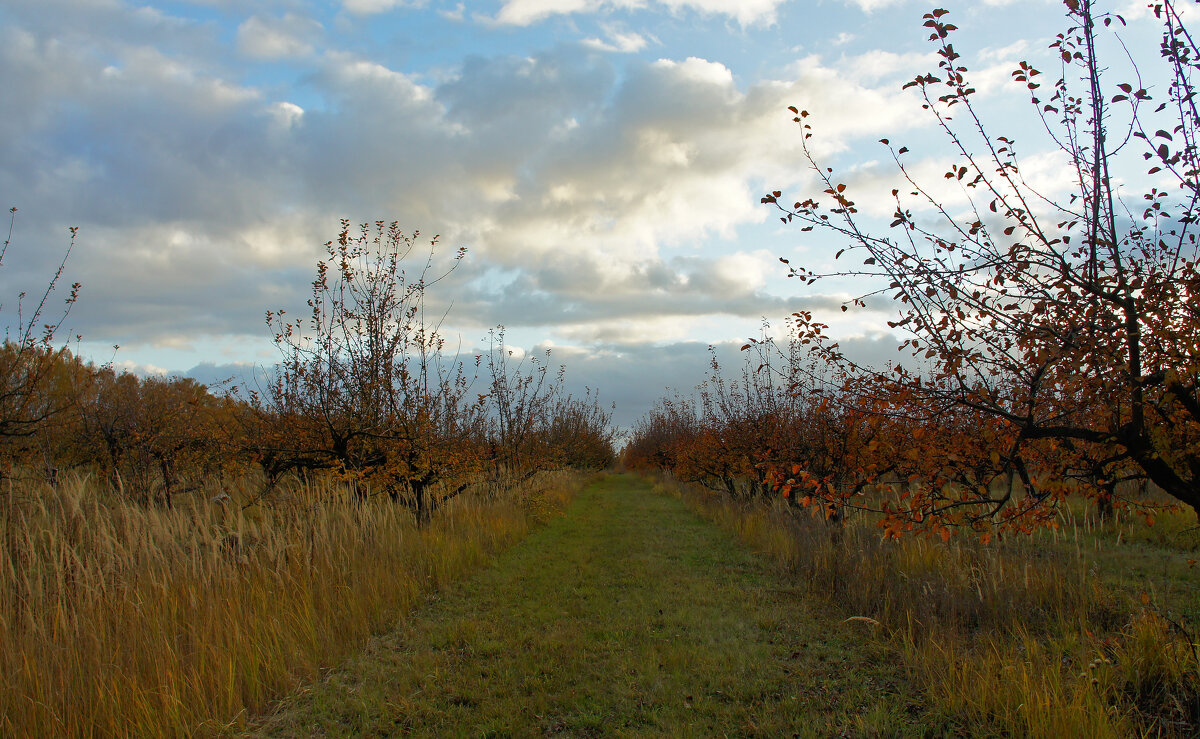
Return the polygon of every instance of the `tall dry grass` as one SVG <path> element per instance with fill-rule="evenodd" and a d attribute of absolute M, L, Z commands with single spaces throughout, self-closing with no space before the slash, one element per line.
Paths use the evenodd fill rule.
<path fill-rule="evenodd" d="M 855 516 L 833 537 L 827 523 L 786 505 L 741 505 L 663 478 L 658 485 L 665 491 L 683 496 L 701 513 L 776 560 L 787 573 L 869 635 L 891 639 L 913 669 L 932 709 L 942 714 L 955 732 L 1051 737 L 1076 736 L 1195 736 L 1200 730 L 1200 674 L 1195 631 L 1153 601 L 1107 586 L 1093 554 L 1099 546 L 1122 546 L 1119 540 L 1101 542 L 1095 532 L 1071 525 L 1064 531 L 984 546 L 965 537 L 948 542 L 920 538 L 886 541 L 868 516 Z M 1163 530 L 1195 527 L 1195 515 L 1178 513 L 1159 517 Z"/>
<path fill-rule="evenodd" d="M 563 505 L 579 481 L 564 472 L 541 475 L 513 493 L 490 501 L 465 495 L 450 502 L 429 527 L 417 528 L 407 510 L 383 499 L 354 502 L 336 482 L 297 484 L 283 500 L 242 510 L 234 501 L 186 500 L 170 509 L 144 507 L 104 491 L 83 477 L 66 481 L 56 489 L 30 484 L 0 489 L 0 699 L 0 736 L 149 736 L 215 734 L 238 728 L 249 715 L 358 648 L 370 634 L 388 629 L 427 594 L 451 582 L 526 534 L 533 524 Z"/>

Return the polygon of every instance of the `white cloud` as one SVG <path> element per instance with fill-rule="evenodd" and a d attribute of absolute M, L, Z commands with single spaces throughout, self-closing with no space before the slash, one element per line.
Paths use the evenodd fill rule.
<path fill-rule="evenodd" d="M 635 344 L 683 341 L 691 335 L 697 322 L 696 318 L 671 315 L 629 317 L 615 320 L 591 320 L 563 327 L 559 330 L 570 341 L 584 344 L 607 343 Z"/>
<path fill-rule="evenodd" d="M 753 292 L 765 287 L 768 275 L 779 273 L 778 261 L 776 256 L 764 250 L 759 250 L 752 253 L 741 251 L 719 257 L 715 263 L 715 269 L 721 280 L 727 283 L 730 291 Z"/>
<path fill-rule="evenodd" d="M 870 13 L 876 10 L 903 3 L 906 0 L 843 0 L 858 7 L 865 12 Z"/>
<path fill-rule="evenodd" d="M 289 13 L 279 18 L 263 18 L 259 16 L 252 16 L 245 20 L 238 28 L 236 41 L 239 49 L 245 55 L 259 59 L 284 59 L 308 56 L 314 51 L 314 42 L 320 35 L 323 30 L 321 24 L 311 19 Z"/>
<path fill-rule="evenodd" d="M 842 2 L 858 7 L 863 11 L 869 13 L 886 8 L 899 5 L 909 4 L 912 0 L 842 0 Z M 988 6 L 1003 6 L 1011 4 L 1017 0 L 982 0 L 982 4 Z"/>
<path fill-rule="evenodd" d="M 778 64 L 795 34 L 751 30 L 774 22 L 783 0 L 502 0 L 488 28 L 456 24 L 477 6 L 454 0 L 426 3 L 426 16 L 387 11 L 420 6 L 419 0 L 347 0 L 338 10 L 292 0 L 204 0 L 223 9 L 190 19 L 125 0 L 29 0 L 0 10 L 0 71 L 7 107 L 0 119 L 0 188 L 19 208 L 16 239 L 0 275 L 0 295 L 13 295 L 14 276 L 51 274 L 68 224 L 83 227 L 66 278 L 85 282 L 71 328 L 95 344 L 102 362 L 113 342 L 126 347 L 117 356 L 148 371 L 193 365 L 200 359 L 275 361 L 262 312 L 282 307 L 300 316 L 323 241 L 336 237 L 339 220 L 398 219 L 403 229 L 442 233 L 446 252 L 469 246 L 468 261 L 430 296 L 438 310 L 454 303 L 446 327 L 468 347 L 499 321 L 530 338 L 554 337 L 572 383 L 601 385 L 629 420 L 670 385 L 690 388 L 707 367 L 706 340 L 756 333 L 759 316 L 781 316 L 805 307 L 855 336 L 865 355 L 896 358 L 895 340 L 872 333 L 887 306 L 846 315 L 837 309 L 854 285 L 825 285 L 830 294 L 797 296 L 776 256 L 821 260 L 838 248 L 795 229 L 783 230 L 758 199 L 767 189 L 802 191 L 810 176 L 787 105 L 810 109 L 818 158 L 839 160 L 851 193 L 866 215 L 890 216 L 888 192 L 897 179 L 877 138 L 906 139 L 919 152 L 929 119 L 897 82 L 936 66 L 901 40 L 878 42 L 896 51 L 846 54 L 893 33 L 919 42 L 919 5 L 903 33 L 859 21 L 895 2 L 842 0 L 814 10 L 849 20 L 804 37 L 803 58 L 786 69 Z M 1000 89 L 1019 43 L 977 54 L 971 72 L 982 92 Z M 937 197 L 962 205 L 934 148 L 911 155 L 917 176 L 940 187 Z M 1062 187 L 1063 163 L 1034 157 L 1023 171 L 1050 192 Z M 540 51 L 545 29 L 514 29 L 550 19 L 568 41 Z M 738 367 L 737 343 L 718 347 L 723 362 Z M 316 8 L 336 34 L 297 14 Z M 205 377 L 243 371 L 224 367 L 192 368 Z M 231 42 L 230 18 L 246 19 Z M 854 167 L 865 156 L 885 160 Z"/>
<path fill-rule="evenodd" d="M 1077 171 L 1068 155 L 1061 150 L 1056 149 L 1043 152 L 1035 153 L 1020 159 L 1020 172 L 1024 180 L 1031 188 L 1052 200 L 1062 200 L 1066 194 L 1079 189 Z M 1120 178 L 1117 176 L 1115 184 L 1120 184 Z"/>
<path fill-rule="evenodd" d="M 678 62 L 668 59 L 658 59 L 653 66 L 678 73 L 681 79 L 706 85 L 712 85 L 732 89 L 733 77 L 731 71 L 721 63 L 689 56 L 684 62 Z"/>
<path fill-rule="evenodd" d="M 708 14 L 730 16 L 743 26 L 772 23 L 775 19 L 775 11 L 785 0 L 658 0 L 676 12 L 685 9 L 693 10 Z"/>
<path fill-rule="evenodd" d="M 521 301 L 490 293 L 454 301 L 462 325 L 505 323 L 571 326 L 572 337 L 604 340 L 626 325 L 626 341 L 676 336 L 649 315 L 677 315 L 681 327 L 711 312 L 748 319 L 797 307 L 763 292 L 778 265 L 766 254 L 739 252 L 720 260 L 688 261 L 665 255 L 713 238 L 735 239 L 740 228 L 772 217 L 758 202 L 766 183 L 784 188 L 805 178 L 797 128 L 785 106 L 813 104 L 821 110 L 821 148 L 829 152 L 913 123 L 912 106 L 891 82 L 878 86 L 865 72 L 854 78 L 812 56 L 779 78 L 746 85 L 722 62 L 696 57 L 627 62 L 619 73 L 611 59 L 575 44 L 540 53 L 471 58 L 435 82 L 359 55 L 333 50 L 312 54 L 304 97 L 291 100 L 243 84 L 188 57 L 171 57 L 144 46 L 114 45 L 99 55 L 20 29 L 4 29 L 0 65 L 15 112 L 0 122 L 0 190 L 41 192 L 40 213 L 84 227 L 90 248 L 74 262 L 88 273 L 78 328 L 89 339 L 119 343 L 176 341 L 179 336 L 260 333 L 262 310 L 302 302 L 321 243 L 336 235 L 338 218 L 400 220 L 402 227 L 443 233 L 447 250 L 466 244 L 479 270 L 500 269 L 527 277 L 513 292 L 533 296 Z M 284 55 L 304 50 L 265 32 L 285 26 L 315 48 L 322 40 L 314 24 L 285 16 L 243 24 L 245 50 Z M 605 38 L 615 46 L 646 43 L 613 28 Z M 63 100 L 72 100 L 71 117 L 59 115 Z"/>
<path fill-rule="evenodd" d="M 582 41 L 582 45 L 601 51 L 623 53 L 631 53 L 639 51 L 647 46 L 647 40 L 643 35 L 633 32 L 621 31 L 610 27 L 605 29 L 607 39 L 589 38 Z"/>
<path fill-rule="evenodd" d="M 465 12 L 465 4 L 460 2 L 451 10 L 439 10 L 438 12 L 440 16 L 448 20 L 456 22 L 460 22 L 464 20 Z"/>
<path fill-rule="evenodd" d="M 976 56 L 983 61 L 1003 62 L 1010 63 L 1016 60 L 1030 48 L 1030 44 L 1028 40 L 1021 39 L 1002 47 L 996 48 L 986 48 L 977 52 Z"/>
<path fill-rule="evenodd" d="M 647 7 L 663 7 L 671 12 L 692 11 L 704 14 L 729 16 L 743 26 L 767 24 L 774 22 L 776 10 L 785 0 L 505 0 L 495 19 L 499 23 L 507 25 L 527 26 L 557 15 L 566 15 L 580 13 L 606 13 L 619 9 L 639 9 Z"/>
<path fill-rule="evenodd" d="M 121 360 L 113 363 L 113 369 L 119 373 L 128 373 L 143 377 L 153 376 L 164 377 L 169 373 L 169 370 L 152 364 L 142 364 L 127 360 Z"/>
<path fill-rule="evenodd" d="M 344 9 L 349 13 L 357 15 L 367 15 L 380 13 L 388 11 L 398 7 L 403 7 L 415 4 L 404 0 L 343 0 L 342 4 Z"/>
<path fill-rule="evenodd" d="M 304 113 L 303 108 L 291 102 L 284 101 L 271 104 L 266 110 L 266 114 L 272 118 L 278 128 L 284 130 L 289 129 L 296 125 L 302 120 Z"/>
<path fill-rule="evenodd" d="M 1131 0 L 1125 6 L 1116 12 L 1128 21 L 1140 20 L 1152 16 L 1149 3 L 1144 0 Z"/>
<path fill-rule="evenodd" d="M 883 80 L 910 79 L 918 74 L 937 68 L 938 55 L 934 53 L 912 52 L 903 54 L 876 49 L 852 56 L 842 68 L 843 73 L 849 78 L 860 82 L 873 83 Z"/>
<path fill-rule="evenodd" d="M 978 94 L 983 96 L 1006 92 L 1014 95 L 1013 102 L 1018 105 L 1028 104 L 1029 98 L 1028 91 L 1024 84 L 1016 82 L 1011 74 L 1017 66 L 1014 61 L 1005 60 L 980 68 L 972 69 L 967 78 Z"/>
<path fill-rule="evenodd" d="M 915 95 L 905 92 L 891 79 L 880 81 L 875 78 L 879 72 L 875 67 L 879 58 L 874 51 L 860 56 L 842 57 L 835 66 L 826 65 L 820 56 L 812 54 L 789 65 L 788 72 L 796 78 L 788 83 L 780 83 L 790 102 L 800 108 L 809 110 L 812 116 L 808 121 L 817 133 L 811 142 L 820 154 L 843 150 L 847 139 L 900 132 L 929 124 L 927 117 L 921 114 Z M 896 59 L 920 68 L 921 55 L 903 55 Z M 845 70 L 852 70 L 849 77 Z"/>
<path fill-rule="evenodd" d="M 380 104 L 389 105 L 399 102 L 420 104 L 430 100 L 430 89 L 414 81 L 414 76 L 395 71 L 382 64 L 346 52 L 334 51 L 325 56 L 323 72 L 324 82 L 335 86 L 330 92 L 344 99 L 359 98 L 365 95 L 381 95 Z"/>

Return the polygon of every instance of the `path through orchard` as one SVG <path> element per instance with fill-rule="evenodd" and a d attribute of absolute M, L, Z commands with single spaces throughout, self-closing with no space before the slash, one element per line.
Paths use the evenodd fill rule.
<path fill-rule="evenodd" d="M 763 561 L 674 497 L 654 492 L 644 479 L 607 475 L 581 493 L 563 515 L 499 557 L 492 566 L 405 620 L 395 632 L 379 638 L 322 682 L 293 696 L 258 729 L 268 736 L 314 736 L 764 735 L 769 736 L 893 735 L 914 730 L 899 661 L 862 632 L 865 626 L 822 615 Z"/>

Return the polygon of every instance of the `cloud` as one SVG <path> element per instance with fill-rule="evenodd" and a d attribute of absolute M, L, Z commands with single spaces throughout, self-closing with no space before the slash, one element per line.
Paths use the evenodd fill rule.
<path fill-rule="evenodd" d="M 910 0 L 842 0 L 844 3 L 855 6 L 867 13 L 872 13 L 878 10 L 900 5 L 910 4 Z M 982 0 L 982 4 L 988 6 L 1002 6 L 1011 4 L 1017 0 Z"/>
<path fill-rule="evenodd" d="M 1138 21 L 1153 17 L 1152 8 L 1151 4 L 1140 0 L 1130 0 L 1115 12 L 1129 22 Z M 1190 8 L 1186 5 L 1178 8 L 1182 17 L 1186 18 Z"/>
<path fill-rule="evenodd" d="M 277 29 L 311 46 L 302 102 L 244 82 L 201 54 L 173 55 L 130 39 L 152 27 L 180 35 L 179 48 L 205 49 L 212 29 L 126 15 L 124 29 L 86 44 L 64 45 L 52 25 L 14 24 L 0 31 L 0 67 L 12 113 L 0 118 L 0 186 L 22 210 L 18 223 L 30 252 L 53 255 L 66 225 L 81 225 L 81 249 L 71 261 L 86 285 L 74 322 L 87 339 L 98 343 L 196 345 L 205 336 L 263 336 L 262 313 L 269 308 L 301 309 L 321 243 L 337 235 L 338 220 L 399 219 L 403 228 L 442 234 L 447 250 L 467 245 L 473 266 L 447 284 L 456 323 L 474 327 L 504 323 L 549 326 L 578 341 L 659 341 L 714 315 L 749 319 L 796 310 L 797 302 L 772 295 L 769 283 L 781 269 L 767 253 L 745 250 L 717 258 L 688 253 L 697 244 L 730 238 L 772 216 L 757 200 L 767 186 L 793 186 L 807 176 L 787 104 L 820 104 L 821 150 L 842 151 L 859 139 L 914 125 L 909 98 L 865 73 L 852 76 L 809 56 L 778 77 L 746 85 L 728 65 L 705 58 L 631 59 L 618 71 L 612 57 L 573 43 L 530 54 L 471 57 L 434 80 L 348 51 L 322 50 L 318 26 L 301 18 L 256 16 L 242 24 L 244 50 L 288 55 L 305 47 L 267 41 Z M 43 274 L 48 258 L 23 256 L 29 276 Z M 468 284 L 502 274 L 492 285 Z"/>
<path fill-rule="evenodd" d="M 289 13 L 277 18 L 249 17 L 239 25 L 236 38 L 237 46 L 242 53 L 252 58 L 268 60 L 300 58 L 313 54 L 315 41 L 320 37 L 323 29 L 320 23 L 308 18 Z"/>
<path fill-rule="evenodd" d="M 885 127 L 904 128 L 911 125 L 902 96 L 850 83 L 812 59 L 795 80 L 763 83 L 740 91 L 729 68 L 707 60 L 691 58 L 634 64 L 620 85 L 603 92 L 587 92 L 578 103 L 607 96 L 612 101 L 603 108 L 578 108 L 558 92 L 551 97 L 565 104 L 549 107 L 526 89 L 546 60 L 520 60 L 521 72 L 504 82 L 491 76 L 504 62 L 491 61 L 483 78 L 468 64 L 453 100 L 440 90 L 438 97 L 448 102 L 451 118 L 464 119 L 477 108 L 462 106 L 460 100 L 476 101 L 480 110 L 521 109 L 523 126 L 510 132 L 520 140 L 535 138 L 541 151 L 523 157 L 525 175 L 508 181 L 509 197 L 474 224 L 462 228 L 466 238 L 482 247 L 488 257 L 513 265 L 574 249 L 605 253 L 605 277 L 616 282 L 628 277 L 631 266 L 654 257 L 662 246 L 715 236 L 730 237 L 741 224 L 762 222 L 769 214 L 758 204 L 757 179 L 782 184 L 796 182 L 806 168 L 799 151 L 798 133 L 784 107 L 802 98 L 839 98 L 830 108 L 846 110 L 827 119 L 829 130 L 843 133 L 825 137 L 819 146 L 834 149 L 845 146 L 847 138 Z M 602 79 L 581 74 L 571 91 Z M 489 129 L 507 126 L 503 114 L 485 124 Z M 564 80 L 559 68 L 545 73 L 545 80 Z M 870 108 L 875 114 L 868 120 L 851 112 Z M 542 129 L 527 125 L 545 115 Z M 470 124 L 473 137 L 480 137 L 482 129 Z M 508 105 L 490 102 L 508 97 Z"/>
<path fill-rule="evenodd" d="M 862 83 L 875 83 L 911 78 L 935 68 L 940 57 L 934 52 L 926 53 L 921 52 L 897 53 L 879 49 L 874 49 L 848 58 L 842 68 L 843 73 L 849 78 Z"/>
<path fill-rule="evenodd" d="M 141 364 L 126 360 L 113 362 L 113 369 L 118 373 L 129 373 L 143 378 L 152 376 L 159 377 L 164 377 L 169 374 L 169 370 L 152 364 Z"/>
<path fill-rule="evenodd" d="M 686 393 L 703 380 L 709 365 L 709 345 L 701 342 L 686 341 L 661 344 L 624 344 L 617 342 L 589 348 L 568 345 L 552 347 L 551 363 L 560 363 L 567 368 L 565 378 L 568 389 L 578 395 L 585 388 L 599 388 L 602 405 L 615 404 L 614 423 L 627 430 L 651 409 L 657 400 L 675 389 Z M 732 367 L 740 367 L 742 358 L 735 343 L 724 343 L 715 346 L 719 361 Z M 535 352 L 542 347 L 532 347 Z"/>
<path fill-rule="evenodd" d="M 711 360 L 715 358 L 726 377 L 738 376 L 747 362 L 756 361 L 750 354 L 739 350 L 745 339 L 717 342 L 679 341 L 626 343 L 619 340 L 585 346 L 544 341 L 524 346 L 509 344 L 516 358 L 532 354 L 546 359 L 552 374 L 564 366 L 565 390 L 578 398 L 589 390 L 599 390 L 599 400 L 605 408 L 615 405 L 613 420 L 615 425 L 628 430 L 650 411 L 660 398 L 678 393 L 687 396 L 706 380 L 711 370 Z M 167 370 L 128 363 L 121 364 L 140 375 L 152 374 L 190 377 L 215 389 L 234 387 L 263 387 L 272 367 L 242 362 L 222 364 L 205 362 L 186 370 Z M 885 367 L 890 362 L 911 358 L 908 354 L 895 351 L 901 340 L 889 333 L 875 332 L 845 339 L 839 344 L 848 357 L 866 366 Z M 486 351 L 484 343 L 465 347 L 464 354 L 469 356 Z M 787 343 L 787 333 L 778 325 L 776 342 Z"/>
<path fill-rule="evenodd" d="M 346 12 L 356 15 L 368 15 L 386 12 L 399 7 L 406 7 L 424 4 L 420 2 L 406 2 L 406 0 L 343 0 L 342 5 Z"/>
<path fill-rule="evenodd" d="M 158 373 L 191 378 L 207 386 L 211 391 L 218 392 L 237 390 L 243 394 L 248 390 L 262 391 L 267 387 L 273 367 L 242 362 L 219 364 L 205 361 L 186 370 Z"/>
<path fill-rule="evenodd" d="M 980 59 L 984 61 L 1011 63 L 1019 58 L 1030 49 L 1030 44 L 1028 40 L 1020 39 L 1012 43 L 1002 47 L 993 47 L 982 49 L 975 55 Z"/>
<path fill-rule="evenodd" d="M 728 16 L 743 26 L 770 24 L 774 22 L 776 10 L 785 0 L 653 0 L 649 3 L 645 0 L 505 0 L 494 21 L 504 25 L 527 26 L 557 15 L 610 13 L 616 10 L 642 9 L 648 6 L 656 9 L 660 7 L 674 13 L 692 11 L 704 14 Z"/>
<path fill-rule="evenodd" d="M 614 423 L 627 431 L 651 410 L 658 399 L 678 393 L 688 397 L 709 375 L 712 359 L 716 359 L 726 379 L 738 376 L 748 361 L 757 365 L 757 358 L 739 350 L 744 340 L 709 343 L 691 341 L 673 341 L 655 344 L 614 342 L 586 347 L 571 345 L 551 346 L 550 362 L 564 364 L 567 389 L 579 395 L 586 388 L 600 388 L 602 405 L 615 404 Z M 895 350 L 901 341 L 890 333 L 876 332 L 842 340 L 839 345 L 849 358 L 865 366 L 884 367 L 893 362 L 912 358 Z M 546 346 L 530 347 L 531 352 L 540 353 Z"/>
<path fill-rule="evenodd" d="M 452 10 L 439 10 L 438 12 L 440 16 L 450 21 L 459 22 L 463 21 L 465 16 L 465 4 L 459 1 Z"/>
<path fill-rule="evenodd" d="M 620 53 L 634 53 L 646 47 L 647 41 L 643 35 L 633 32 L 622 31 L 609 27 L 605 29 L 607 39 L 603 40 L 595 37 L 584 39 L 581 43 L 585 46 L 600 51 Z"/>
<path fill-rule="evenodd" d="M 865 12 L 871 13 L 877 10 L 895 5 L 904 3 L 907 0 L 843 0 L 843 1 L 856 6 Z"/>

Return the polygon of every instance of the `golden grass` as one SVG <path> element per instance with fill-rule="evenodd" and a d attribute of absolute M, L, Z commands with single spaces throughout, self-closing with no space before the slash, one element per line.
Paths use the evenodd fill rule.
<path fill-rule="evenodd" d="M 0 493 L 0 676 L 0 736 L 211 735 L 242 727 L 248 716 L 360 647 L 370 634 L 389 629 L 423 597 L 463 575 L 526 534 L 538 519 L 563 506 L 579 482 L 566 473 L 547 473 L 500 500 L 482 500 L 465 495 L 449 503 L 428 527 L 418 529 L 405 509 L 382 499 L 354 502 L 336 482 L 296 485 L 284 499 L 242 511 L 235 501 L 182 500 L 172 509 L 149 508 L 103 492 L 84 477 L 66 481 L 56 489 L 20 483 Z"/>
<path fill-rule="evenodd" d="M 1101 533 L 1092 521 L 1071 519 L 1063 531 L 984 545 L 965 537 L 948 543 L 920 538 L 886 541 L 867 516 L 854 517 L 835 538 L 824 521 L 783 505 L 745 506 L 662 479 L 659 487 L 684 496 L 703 514 L 777 561 L 790 575 L 807 583 L 810 593 L 837 608 L 847 618 L 862 622 L 864 631 L 897 641 L 922 685 L 927 699 L 964 733 L 1054 737 L 1069 736 L 1193 736 L 1200 728 L 1200 667 L 1194 630 L 1153 597 L 1110 585 L 1126 574 L 1109 570 L 1131 564 L 1120 540 L 1129 536 L 1127 522 L 1111 524 Z M 1149 539 L 1195 528 L 1195 514 L 1179 512 L 1160 516 L 1161 534 L 1137 534 L 1140 558 Z M 1188 583 L 1140 581 L 1140 591 L 1189 590 Z M 1156 550 L 1153 569 L 1166 571 L 1161 562 L 1187 557 L 1186 551 Z"/>

